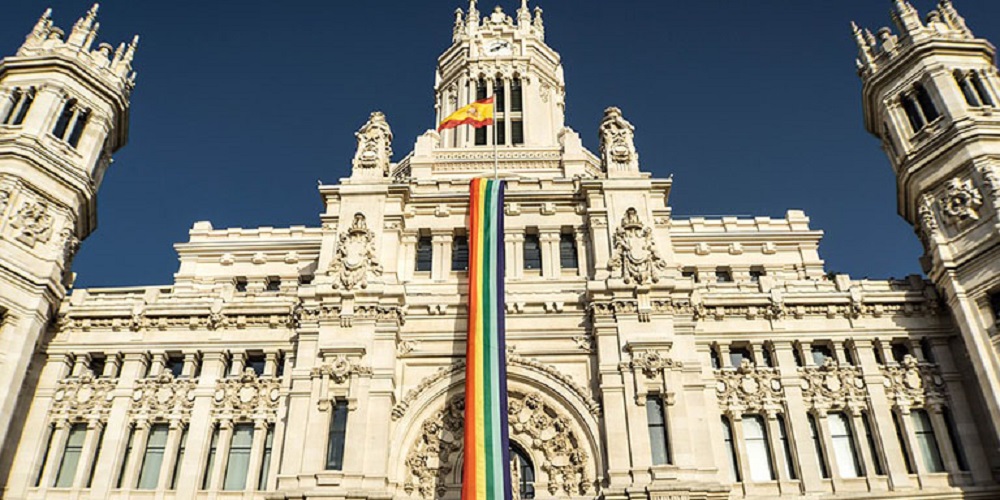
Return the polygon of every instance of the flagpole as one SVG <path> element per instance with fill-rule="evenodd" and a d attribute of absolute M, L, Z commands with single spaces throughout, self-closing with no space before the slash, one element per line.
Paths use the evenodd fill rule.
<path fill-rule="evenodd" d="M 498 124 L 497 117 L 497 97 L 496 92 L 493 97 L 493 124 L 494 132 L 493 136 L 494 162 L 494 180 L 498 179 L 498 147 L 497 143 L 498 133 L 497 128 Z"/>

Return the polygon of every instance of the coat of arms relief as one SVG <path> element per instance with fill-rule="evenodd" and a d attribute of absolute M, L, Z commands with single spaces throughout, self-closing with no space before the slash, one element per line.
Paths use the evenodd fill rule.
<path fill-rule="evenodd" d="M 368 287 L 369 276 L 377 277 L 382 275 L 382 268 L 378 260 L 374 241 L 375 237 L 374 233 L 368 228 L 364 214 L 356 213 L 352 224 L 348 230 L 340 235 L 336 253 L 329 272 L 337 278 L 333 286 L 349 291 L 359 287 L 363 289 Z"/>
<path fill-rule="evenodd" d="M 608 266 L 611 271 L 616 273 L 628 284 L 644 285 L 658 282 L 662 271 L 666 268 L 666 264 L 660 256 L 653 238 L 651 228 L 645 226 L 639 218 L 636 209 L 630 207 L 623 218 L 620 226 L 615 230 L 613 254 Z"/>

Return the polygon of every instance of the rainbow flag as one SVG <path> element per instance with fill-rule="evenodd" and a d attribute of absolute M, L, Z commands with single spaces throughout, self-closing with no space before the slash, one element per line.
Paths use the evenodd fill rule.
<path fill-rule="evenodd" d="M 504 312 L 504 240 L 503 213 L 504 181 L 492 179 L 473 179 L 470 185 L 469 272 L 469 288 L 464 441 L 465 445 L 462 490 L 462 500 L 508 500 L 512 499 L 507 410 L 507 385 Z"/>

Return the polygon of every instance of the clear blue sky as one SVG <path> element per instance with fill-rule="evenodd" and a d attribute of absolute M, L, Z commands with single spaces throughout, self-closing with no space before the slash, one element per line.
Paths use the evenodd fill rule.
<path fill-rule="evenodd" d="M 109 0 L 102 3 L 100 39 L 116 44 L 139 32 L 142 37 L 135 64 L 140 74 L 132 103 L 131 140 L 108 173 L 99 195 L 99 228 L 84 244 L 75 264 L 79 286 L 113 286 L 170 283 L 178 264 L 172 245 L 185 240 L 193 222 L 208 219 L 217 227 L 317 225 L 321 205 L 315 181 L 333 183 L 348 174 L 355 145 L 353 134 L 373 109 L 385 112 L 394 131 L 396 160 L 408 153 L 417 135 L 434 126 L 433 79 L 436 56 L 450 44 L 454 9 L 468 1 L 163 1 Z M 531 0 L 545 9 L 547 42 L 562 54 L 566 73 L 568 124 L 580 132 L 589 148 L 596 149 L 596 129 L 605 106 L 618 105 L 636 128 L 642 169 L 675 180 L 671 203 L 677 216 L 730 214 L 782 216 L 787 208 L 803 209 L 826 234 L 821 251 L 829 270 L 879 278 L 917 273 L 921 248 L 909 225 L 896 215 L 894 177 L 877 141 L 863 130 L 851 19 L 874 29 L 889 23 L 890 0 L 639 1 Z M 0 54 L 13 54 L 46 5 L 53 7 L 56 24 L 67 30 L 92 2 L 79 0 L 39 1 L 5 0 L 0 8 Z M 976 34 L 1000 42 L 1000 1 L 954 0 Z M 925 13 L 936 1 L 918 0 L 914 4 Z M 520 0 L 499 2 L 511 13 Z M 490 11 L 496 0 L 480 4 L 480 11 Z"/>

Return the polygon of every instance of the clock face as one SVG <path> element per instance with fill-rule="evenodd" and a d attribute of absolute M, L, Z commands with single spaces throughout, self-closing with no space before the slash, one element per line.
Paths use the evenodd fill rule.
<path fill-rule="evenodd" d="M 503 56 L 510 55 L 512 52 L 511 44 L 507 41 L 501 40 L 488 41 L 484 46 L 485 54 L 488 56 Z"/>

